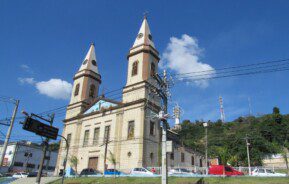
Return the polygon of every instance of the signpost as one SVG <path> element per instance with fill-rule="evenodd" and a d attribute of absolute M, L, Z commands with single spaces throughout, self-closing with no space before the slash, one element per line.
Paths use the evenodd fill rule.
<path fill-rule="evenodd" d="M 39 169 L 37 174 L 36 183 L 39 184 L 40 184 L 41 177 L 43 168 L 43 164 L 46 157 L 46 152 L 48 147 L 49 139 L 53 139 L 56 140 L 57 138 L 59 129 L 55 127 L 52 126 L 52 124 L 54 119 L 54 115 L 53 113 L 51 117 L 50 115 L 50 119 L 46 119 L 33 113 L 29 116 L 28 113 L 24 112 L 22 113 L 25 114 L 27 116 L 24 123 L 23 124 L 23 129 L 34 133 L 40 136 L 46 137 L 45 141 L 43 141 L 43 154 L 39 165 Z M 36 119 L 32 118 L 34 117 L 44 120 L 45 121 L 50 123 L 50 125 L 45 124 Z"/>
<path fill-rule="evenodd" d="M 38 135 L 48 138 L 56 140 L 57 138 L 59 129 L 55 127 L 45 124 L 29 116 L 30 117 L 27 117 L 24 123 L 23 128 L 25 130 L 36 133 Z"/>

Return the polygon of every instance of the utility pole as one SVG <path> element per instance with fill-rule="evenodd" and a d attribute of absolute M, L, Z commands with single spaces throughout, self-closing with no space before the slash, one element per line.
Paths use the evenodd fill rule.
<path fill-rule="evenodd" d="M 247 133 L 245 138 L 246 142 L 247 152 L 248 163 L 249 175 L 251 175 L 251 171 L 250 160 L 249 147 L 250 143 L 248 142 L 248 138 Z"/>
<path fill-rule="evenodd" d="M 169 87 L 169 82 L 168 82 L 166 70 L 164 70 L 163 74 L 163 78 L 162 80 L 158 74 L 157 76 L 157 74 L 153 76 L 156 80 L 157 83 L 159 87 L 153 87 L 153 89 L 161 98 L 163 102 L 163 112 L 162 110 L 159 114 L 159 117 L 163 123 L 162 124 L 162 176 L 161 181 L 162 184 L 166 184 L 168 183 L 167 178 L 168 174 L 167 169 L 167 122 L 166 118 L 168 117 L 167 112 L 168 105 Z"/>
<path fill-rule="evenodd" d="M 205 129 L 205 157 L 206 171 L 206 175 L 208 175 L 208 130 L 207 132 L 208 123 L 207 122 L 203 122 L 203 125 Z"/>
<path fill-rule="evenodd" d="M 108 144 L 108 140 L 106 136 L 105 141 L 105 147 L 104 160 L 104 168 L 103 175 L 105 175 L 106 167 L 107 151 Z"/>
<path fill-rule="evenodd" d="M 66 168 L 68 153 L 70 144 L 69 146 L 69 144 L 67 138 L 63 137 L 65 136 L 59 135 L 58 136 L 63 138 L 65 140 L 66 144 L 66 153 L 65 158 L 63 164 L 63 168 L 64 166 L 63 170 L 62 179 L 61 180 L 61 184 L 64 184 L 64 178 L 66 174 Z"/>
<path fill-rule="evenodd" d="M 36 183 L 39 184 L 40 184 L 41 178 L 43 167 L 44 162 L 46 158 L 46 152 L 48 147 L 49 139 L 50 138 L 46 138 L 44 142 L 43 140 L 43 153 L 39 167 L 38 173 L 37 174 Z M 50 116 L 50 120 L 45 119 L 37 115 L 33 114 L 32 115 L 44 120 L 49 122 L 50 124 L 50 126 L 52 126 L 54 119 L 55 114 L 54 113 Z"/>
<path fill-rule="evenodd" d="M 0 163 L 0 168 L 3 164 L 3 163 L 6 152 L 9 141 L 13 127 L 13 126 L 17 112 L 19 104 L 19 100 L 14 100 L 15 102 L 15 106 L 12 117 L 10 123 L 10 124 L 6 137 L 3 147 L 2 152 Z"/>
<path fill-rule="evenodd" d="M 110 126 L 106 126 L 105 129 L 105 133 L 104 144 L 100 146 L 104 146 L 103 145 L 105 146 L 104 161 L 104 163 L 103 161 L 104 164 L 103 169 L 104 167 L 103 176 L 105 175 L 106 167 L 107 154 L 107 150 L 108 144 L 110 141 L 109 142 L 110 130 Z"/>

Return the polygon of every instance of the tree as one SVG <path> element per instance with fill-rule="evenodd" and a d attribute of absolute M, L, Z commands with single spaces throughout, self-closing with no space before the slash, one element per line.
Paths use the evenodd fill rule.
<path fill-rule="evenodd" d="M 78 163 L 79 161 L 77 157 L 73 155 L 73 156 L 70 157 L 70 161 L 71 165 L 75 170 L 75 171 L 77 175 L 77 169 Z"/>
<path fill-rule="evenodd" d="M 250 154 L 251 166 L 261 166 L 264 157 L 274 154 L 281 153 L 283 147 L 289 149 L 289 144 L 285 144 L 284 142 L 289 142 L 289 115 L 281 115 L 278 107 L 274 107 L 272 114 L 268 114 L 258 117 L 251 116 L 239 118 L 231 122 L 223 123 L 219 121 L 210 123 L 208 130 L 208 157 L 218 157 L 224 165 L 228 163 L 233 166 L 244 166 L 248 164 L 246 145 L 244 139 L 247 133 L 250 140 Z M 180 138 L 185 145 L 201 153 L 204 153 L 204 128 L 201 122 L 197 121 L 193 122 L 186 120 L 182 123 L 182 130 L 179 132 Z M 279 124 L 276 118 L 282 118 Z"/>
<path fill-rule="evenodd" d="M 273 110 L 273 114 L 280 114 L 280 111 L 278 107 L 274 107 Z"/>
<path fill-rule="evenodd" d="M 287 174 L 289 174 L 288 160 L 287 153 L 288 155 L 288 149 L 284 147 L 283 146 L 282 155 L 286 165 L 287 170 Z"/>
<path fill-rule="evenodd" d="M 109 156 L 108 160 L 112 163 L 114 167 L 114 172 L 116 169 L 116 159 L 114 154 L 110 151 L 109 152 Z M 115 171 L 114 173 L 114 178 L 115 176 Z"/>

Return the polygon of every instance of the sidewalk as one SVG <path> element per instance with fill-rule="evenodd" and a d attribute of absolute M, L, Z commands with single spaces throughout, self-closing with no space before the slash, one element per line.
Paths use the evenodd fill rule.
<path fill-rule="evenodd" d="M 35 183 L 36 179 L 36 177 L 32 177 L 28 178 L 21 178 L 16 180 L 10 183 L 13 184 L 31 184 Z M 46 184 L 50 182 L 52 182 L 56 180 L 60 179 L 60 177 L 42 177 L 41 180 L 41 184 Z"/>

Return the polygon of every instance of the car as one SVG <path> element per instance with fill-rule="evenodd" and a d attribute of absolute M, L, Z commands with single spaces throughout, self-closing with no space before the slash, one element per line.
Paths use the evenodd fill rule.
<path fill-rule="evenodd" d="M 102 174 L 101 173 L 95 169 L 91 168 L 85 168 L 87 169 L 83 169 L 80 174 L 80 176 L 94 176 Z"/>
<path fill-rule="evenodd" d="M 130 172 L 131 175 L 147 175 L 151 176 L 155 174 L 150 171 L 144 168 L 133 168 Z"/>
<path fill-rule="evenodd" d="M 209 168 L 209 174 L 212 175 L 220 175 L 233 176 L 237 176 L 244 175 L 244 173 L 236 170 L 232 167 L 231 166 L 217 165 L 211 165 Z"/>
<path fill-rule="evenodd" d="M 37 177 L 38 172 L 36 171 L 35 172 L 31 172 L 27 174 L 29 175 L 26 177 Z M 47 177 L 47 173 L 43 172 L 42 172 L 41 176 L 43 177 Z"/>
<path fill-rule="evenodd" d="M 23 172 L 19 172 L 14 174 L 11 176 L 14 178 L 27 178 L 28 174 L 27 174 Z"/>
<path fill-rule="evenodd" d="M 59 176 L 62 176 L 64 174 L 63 169 L 60 169 Z"/>
<path fill-rule="evenodd" d="M 283 177 L 288 176 L 284 173 L 277 173 L 269 169 L 261 168 L 257 168 L 253 170 L 251 174 L 253 176 L 270 176 Z"/>
<path fill-rule="evenodd" d="M 104 173 L 104 175 L 119 175 L 123 174 L 123 173 L 115 169 L 107 169 Z"/>
<path fill-rule="evenodd" d="M 167 173 L 172 175 L 173 174 L 194 174 L 187 169 L 183 168 L 173 168 L 175 169 L 172 169 Z"/>

